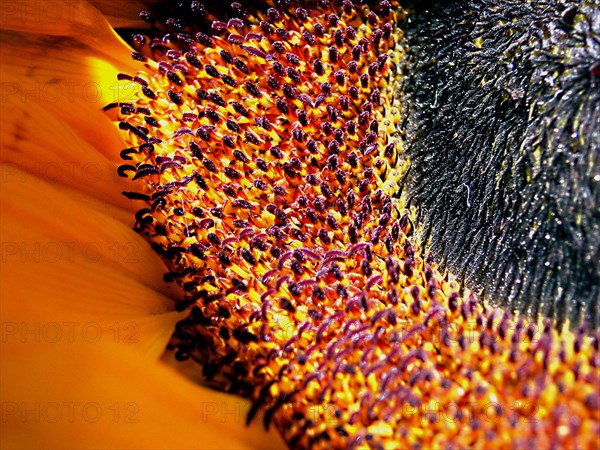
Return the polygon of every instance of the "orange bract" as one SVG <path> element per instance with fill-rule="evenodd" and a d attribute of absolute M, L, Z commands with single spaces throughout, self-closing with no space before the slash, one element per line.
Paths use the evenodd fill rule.
<path fill-rule="evenodd" d="M 147 181 L 145 191 L 125 194 L 148 204 L 136 214 L 136 230 L 148 240 L 170 269 L 165 278 L 181 286 L 187 295 L 180 305 L 190 316 L 178 324 L 172 343 L 180 360 L 192 358 L 204 366 L 204 375 L 218 386 L 249 397 L 266 411 L 266 423 L 273 421 L 291 447 L 344 448 L 349 446 L 396 447 L 593 447 L 599 431 L 598 338 L 565 332 L 561 337 L 548 323 L 538 327 L 482 304 L 450 276 L 439 272 L 431 256 L 422 255 L 416 243 L 413 216 L 403 197 L 393 200 L 403 171 L 402 152 L 395 137 L 398 120 L 395 86 L 401 75 L 394 70 L 401 53 L 397 21 L 405 12 L 385 1 L 372 8 L 347 1 L 330 5 L 320 3 L 259 11 L 238 11 L 240 18 L 212 22 L 213 34 L 193 33 L 180 25 L 160 42 L 140 39 L 135 58 L 146 62 L 144 72 L 120 76 L 141 85 L 132 103 L 115 104 L 131 147 L 123 151 L 119 174 Z"/>

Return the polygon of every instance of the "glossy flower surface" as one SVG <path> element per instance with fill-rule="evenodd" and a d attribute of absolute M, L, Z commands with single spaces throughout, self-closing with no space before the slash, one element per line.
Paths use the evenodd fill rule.
<path fill-rule="evenodd" d="M 261 411 L 291 448 L 595 447 L 599 433 L 598 338 L 583 331 L 557 333 L 551 322 L 530 321 L 487 306 L 420 249 L 415 214 L 398 188 L 408 165 L 401 143 L 401 73 L 396 69 L 404 51 L 398 22 L 408 14 L 396 4 L 347 2 L 262 3 L 257 7 L 204 8 L 198 2 L 169 20 L 145 12 L 141 16 L 153 25 L 133 36 L 134 55 L 86 3 L 52 25 L 29 19 L 25 8 L 4 16 L 2 40 L 2 78 L 6 85 L 2 127 L 3 363 L 3 447 L 73 446 L 270 448 L 281 444 L 276 436 L 242 423 Z M 128 10 L 117 14 L 104 3 L 98 4 L 115 26 L 143 27 Z M 190 383 L 183 374 L 251 400 L 251 404 Z M 158 361 L 169 339 L 169 357 L 181 360 L 178 373 Z M 70 89 L 56 101 L 49 93 L 54 84 Z M 98 405 L 104 413 L 96 423 L 89 414 Z M 65 419 L 55 421 L 56 403 Z M 91 102 L 90 84 L 100 92 Z M 39 1 L 17 4 L 34 9 Z M 99 329 L 100 340 L 88 334 Z"/>

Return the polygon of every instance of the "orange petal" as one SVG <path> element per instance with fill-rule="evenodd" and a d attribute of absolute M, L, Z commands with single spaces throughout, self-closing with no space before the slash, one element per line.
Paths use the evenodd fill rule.
<path fill-rule="evenodd" d="M 93 77 L 96 66 L 103 63 L 103 51 L 94 39 L 105 35 L 107 47 L 127 53 L 127 49 L 103 20 L 96 19 L 98 30 L 92 34 L 93 21 L 82 10 L 86 4 L 73 4 L 73 20 L 64 20 L 47 32 L 71 38 L 50 38 L 33 34 L 46 30 L 44 26 L 31 26 L 37 16 L 27 16 L 28 20 L 16 21 L 8 10 L 1 25 L 20 32 L 2 32 L 2 62 L 11 61 L 11 65 L 2 64 L 3 93 L 2 110 L 2 146 L 0 156 L 2 163 L 2 238 L 3 262 L 2 307 L 26 325 L 33 323 L 75 323 L 80 327 L 100 325 L 104 338 L 110 339 L 111 332 L 130 337 L 128 343 L 135 343 L 141 353 L 158 358 L 179 315 L 170 312 L 174 304 L 166 295 L 168 290 L 162 280 L 164 266 L 143 240 L 130 229 L 136 205 L 122 196 L 120 192 L 133 186 L 116 176 L 118 153 L 123 144 L 114 126 L 101 110 L 104 100 L 84 101 L 91 90 L 77 90 L 76 86 L 97 86 L 104 94 L 109 88 Z M 26 11 L 49 11 L 60 4 L 45 2 L 26 2 L 17 4 Z M 115 69 L 106 72 L 116 80 Z M 88 62 L 96 54 L 95 64 Z"/>
<path fill-rule="evenodd" d="M 130 57 L 131 50 L 109 25 L 101 15 L 89 13 L 94 7 L 85 2 L 65 2 L 68 13 L 55 13 L 57 19 L 49 21 L 45 14 L 25 14 L 26 11 L 45 11 L 60 7 L 61 2 L 33 1 L 15 2 L 4 14 L 0 27 L 0 56 L 2 60 L 3 97 L 2 102 L 17 101 L 27 105 L 37 103 L 63 119 L 89 143 L 118 160 L 118 152 L 123 144 L 118 138 L 119 134 L 102 111 L 103 107 L 112 102 L 127 101 L 139 87 L 130 81 L 117 81 L 117 73 L 122 72 L 134 73 L 144 67 Z M 16 12 L 11 12 L 14 5 Z"/>
<path fill-rule="evenodd" d="M 120 16 L 126 20 L 133 18 L 134 10 L 139 7 L 139 3 L 135 3 L 115 9 L 106 1 L 95 2 L 96 6 L 84 1 L 57 2 L 50 0 L 19 0 L 3 6 L 1 28 L 5 30 L 42 35 L 46 37 L 44 41 L 49 42 L 48 36 L 68 37 L 102 51 L 108 56 L 116 57 L 118 55 L 110 55 L 110 51 L 115 49 L 114 43 L 120 39 L 110 26 L 108 20 L 98 10 L 114 10 L 110 17 Z M 64 48 L 65 41 L 61 40 Z M 125 55 L 121 52 L 119 56 Z"/>
<path fill-rule="evenodd" d="M 96 111 L 87 116 L 97 127 L 92 134 L 70 126 L 56 115 L 54 107 L 34 102 L 23 102 L 19 94 L 7 97 L 0 106 L 3 118 L 2 133 L 1 161 L 6 163 L 5 179 L 12 178 L 11 172 L 19 170 L 32 175 L 24 180 L 34 182 L 41 179 L 53 184 L 61 184 L 72 187 L 81 193 L 85 193 L 105 203 L 111 203 L 127 211 L 127 222 L 131 224 L 133 211 L 140 208 L 122 195 L 122 191 L 135 189 L 133 183 L 125 181 L 117 175 L 117 166 L 118 150 L 125 147 L 115 132 L 114 125 Z M 82 135 L 96 140 L 96 147 L 82 139 Z M 101 132 L 106 134 L 104 139 L 100 137 Z"/>
<path fill-rule="evenodd" d="M 141 68 L 130 57 L 130 48 L 117 36 L 104 19 L 92 18 L 86 11 L 93 7 L 84 2 L 71 2 L 69 14 L 55 14 L 59 18 L 48 31 L 42 16 L 37 21 L 35 15 L 22 17 L 17 13 L 3 12 L 0 52 L 3 85 L 2 100 L 3 132 L 2 161 L 12 163 L 26 171 L 37 170 L 42 176 L 50 174 L 50 181 L 69 184 L 84 192 L 132 211 L 139 208 L 120 194 L 124 190 L 135 190 L 134 186 L 121 180 L 116 174 L 117 165 L 122 162 L 118 153 L 125 147 L 118 130 L 102 110 L 108 103 L 125 100 L 139 87 L 133 83 L 116 81 L 119 70 L 134 72 Z M 24 11 L 48 10 L 61 6 L 55 2 L 26 2 L 15 3 Z M 46 31 L 54 36 L 38 34 Z"/>
<path fill-rule="evenodd" d="M 256 448 L 264 449 L 285 448 L 275 431 L 267 433 L 259 422 L 244 427 L 249 402 L 194 385 L 162 364 L 148 361 L 124 347 L 113 348 L 102 345 L 93 346 L 64 343 L 31 345 L 22 343 L 6 343 L 2 345 L 3 362 L 1 370 L 2 421 L 1 448 L 197 448 L 227 449 Z"/>
<path fill-rule="evenodd" d="M 128 447 L 257 448 L 282 447 L 278 437 L 242 427 L 248 403 L 195 386 L 157 361 L 180 314 L 171 311 L 173 304 L 162 281 L 163 265 L 131 228 L 131 211 L 136 207 L 119 195 L 128 186 L 114 176 L 122 143 L 118 132 L 100 110 L 107 102 L 127 100 L 129 85 L 115 82 L 118 70 L 133 73 L 140 68 L 129 57 L 130 50 L 101 17 L 93 17 L 84 2 L 68 3 L 69 14 L 50 21 L 42 14 L 60 3 L 28 0 L 4 5 L 0 32 L 3 88 L 2 111 L 2 266 L 1 270 L 2 348 L 2 447 Z M 66 421 L 56 421 L 50 409 L 59 405 Z M 99 407 L 103 413 L 97 421 L 89 417 Z M 90 168 L 100 168 L 101 179 L 94 178 Z M 10 411 L 14 405 L 21 409 L 17 415 Z M 35 415 L 35 407 L 41 408 L 39 421 Z M 27 415 L 28 408 L 34 408 L 34 417 Z M 22 16 L 34 10 L 34 17 Z"/>
<path fill-rule="evenodd" d="M 180 315 L 172 313 L 174 302 L 167 296 L 169 289 L 162 280 L 163 265 L 144 241 L 126 225 L 114 219 L 118 209 L 59 185 L 52 185 L 22 171 L 11 172 L 3 165 L 1 236 L 2 244 L 2 305 L 4 318 L 24 321 L 25 325 L 74 322 L 81 326 L 101 326 L 106 339 L 113 340 L 111 328 L 126 327 L 135 339 L 129 339 L 126 343 L 133 343 L 156 358 L 160 355 Z"/>

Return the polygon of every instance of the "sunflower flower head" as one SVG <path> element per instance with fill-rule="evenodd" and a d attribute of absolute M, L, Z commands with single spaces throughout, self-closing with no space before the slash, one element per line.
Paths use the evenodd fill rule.
<path fill-rule="evenodd" d="M 140 86 L 132 102 L 109 104 L 128 143 L 119 175 L 146 181 L 143 192 L 125 192 L 126 197 L 146 203 L 136 214 L 135 230 L 147 239 L 169 269 L 165 277 L 185 292 L 177 307 L 189 315 L 177 325 L 171 344 L 179 360 L 197 360 L 210 384 L 253 400 L 249 420 L 264 407 L 266 425 L 273 423 L 292 448 L 551 447 L 592 447 L 600 431 L 599 366 L 598 337 L 582 331 L 558 333 L 551 322 L 530 322 L 484 304 L 450 274 L 444 273 L 418 244 L 419 231 L 400 185 L 406 166 L 399 135 L 401 96 L 395 91 L 403 78 L 397 67 L 403 52 L 398 21 L 407 14 L 396 2 L 271 2 L 257 9 L 232 3 L 229 11 L 212 11 L 193 1 L 187 15 L 159 22 L 151 12 L 141 16 L 153 24 L 156 35 L 132 37 L 140 72 L 118 76 Z"/>

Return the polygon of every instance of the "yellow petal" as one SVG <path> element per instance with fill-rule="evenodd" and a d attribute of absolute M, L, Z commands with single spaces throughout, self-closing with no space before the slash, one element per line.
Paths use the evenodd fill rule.
<path fill-rule="evenodd" d="M 134 9 L 139 8 L 139 3 L 114 8 L 106 1 L 95 2 L 96 6 L 84 1 L 76 1 L 58 2 L 50 0 L 18 0 L 2 6 L 2 21 L 0 25 L 2 29 L 31 34 L 44 35 L 47 42 L 49 36 L 55 36 L 68 37 L 97 49 L 103 49 L 107 56 L 114 48 L 114 43 L 120 39 L 109 25 L 109 21 L 98 10 L 113 10 L 109 17 L 121 16 L 125 19 L 134 17 Z M 70 44 L 63 41 L 63 45 Z"/>
<path fill-rule="evenodd" d="M 20 317 L 24 326 L 41 326 L 58 323 L 65 334 L 74 324 L 91 332 L 99 325 L 103 339 L 136 344 L 141 353 L 157 358 L 162 352 L 178 316 L 171 312 L 174 303 L 166 296 L 168 290 L 162 281 L 163 265 L 143 241 L 131 229 L 133 211 L 138 207 L 121 195 L 122 190 L 133 188 L 116 175 L 118 153 L 123 144 L 115 128 L 101 110 L 108 87 L 104 81 L 94 78 L 94 71 L 109 49 L 128 58 L 128 50 L 102 19 L 91 20 L 84 10 L 87 4 L 77 2 L 72 20 L 64 18 L 49 32 L 69 39 L 36 35 L 47 30 L 42 26 L 32 26 L 36 16 L 15 23 L 14 16 L 5 11 L 2 27 L 20 31 L 3 32 L 1 49 L 3 66 L 2 127 L 2 237 L 3 309 Z M 47 2 L 24 2 L 19 7 L 51 11 L 52 4 Z M 90 101 L 94 85 L 103 94 Z M 106 72 L 115 81 L 117 70 L 113 69 Z M 105 37 L 105 48 L 97 42 L 98 36 Z M 95 64 L 89 61 L 96 54 Z M 92 32 L 94 24 L 100 28 Z"/>
<path fill-rule="evenodd" d="M 104 122 L 105 118 L 89 113 L 90 125 L 97 124 L 94 135 L 72 127 L 56 115 L 53 107 L 33 102 L 22 102 L 20 97 L 16 95 L 7 97 L 0 106 L 3 119 L 2 130 L 1 161 L 6 163 L 3 181 L 14 179 L 17 170 L 31 174 L 23 181 L 36 183 L 40 179 L 50 183 L 70 186 L 81 193 L 85 193 L 105 203 L 111 203 L 128 211 L 127 218 L 129 224 L 132 220 L 132 212 L 139 207 L 122 195 L 122 191 L 135 189 L 131 182 L 126 182 L 116 174 L 118 152 L 124 145 L 114 133 L 114 125 Z M 82 134 L 97 140 L 95 147 L 81 138 Z M 96 135 L 105 131 L 107 136 L 103 139 Z"/>
<path fill-rule="evenodd" d="M 122 143 L 118 133 L 100 109 L 111 101 L 126 101 L 131 84 L 114 82 L 119 71 L 134 73 L 140 67 L 131 61 L 128 48 L 102 18 L 94 17 L 84 2 L 68 3 L 68 15 L 48 22 L 48 16 L 35 16 L 35 11 L 49 11 L 57 2 L 25 1 L 4 5 L 0 33 L 3 89 L 2 110 L 2 211 L 1 236 L 3 265 L 1 269 L 2 347 L 2 447 L 33 448 L 136 447 L 151 448 L 282 448 L 276 433 L 268 435 L 258 426 L 250 430 L 243 426 L 249 403 L 196 386 L 157 361 L 180 314 L 173 312 L 169 290 L 162 281 L 163 266 L 147 245 L 131 230 L 133 210 L 138 208 L 119 194 L 131 185 L 114 176 Z M 21 15 L 33 8 L 34 18 Z M 122 19 L 111 13 L 113 25 Z M 56 420 L 57 406 L 64 421 Z M 94 179 L 93 167 L 103 176 Z M 100 10 L 109 2 L 100 2 Z"/>
<path fill-rule="evenodd" d="M 2 423 L 1 448 L 163 448 L 230 449 L 253 448 L 268 449 L 285 448 L 275 432 L 267 433 L 259 422 L 245 428 L 245 416 L 249 408 L 249 402 L 194 385 L 160 363 L 147 361 L 124 347 L 113 348 L 102 345 L 91 346 L 65 343 L 26 344 L 4 343 L 2 347 Z"/>
<path fill-rule="evenodd" d="M 135 73 L 142 66 L 131 58 L 131 50 L 109 25 L 102 16 L 89 14 L 94 7 L 85 2 L 64 2 L 68 5 L 69 13 L 56 13 L 57 19 L 48 21 L 44 15 L 26 14 L 21 11 L 50 10 L 61 2 L 26 1 L 14 3 L 17 12 L 12 12 L 12 5 L 7 11 L 3 10 L 3 19 L 0 25 L 0 55 L 2 62 L 3 95 L 2 102 L 12 100 L 27 104 L 37 103 L 61 117 L 91 144 L 101 149 L 105 149 L 118 157 L 118 152 L 122 143 L 114 140 L 119 134 L 113 127 L 109 128 L 110 121 L 102 112 L 102 108 L 112 102 L 127 101 L 139 87 L 130 81 L 117 81 L 118 72 Z"/>
<path fill-rule="evenodd" d="M 68 331 L 66 323 L 75 323 L 81 331 L 88 325 L 91 334 L 99 327 L 105 340 L 116 341 L 114 328 L 123 328 L 120 339 L 140 347 L 139 351 L 158 357 L 166 344 L 179 315 L 172 313 L 174 302 L 167 296 L 169 289 L 162 280 L 164 268 L 158 258 L 143 240 L 126 225 L 112 217 L 118 214 L 118 209 L 59 185 L 53 185 L 21 171 L 7 173 L 7 168 L 3 165 L 1 236 L 2 248 L 2 276 L 1 297 L 4 319 L 22 321 L 25 327 L 44 326 L 49 323 L 59 323 L 64 334 Z"/>
<path fill-rule="evenodd" d="M 126 99 L 139 87 L 130 82 L 117 82 L 118 69 L 133 72 L 140 67 L 131 61 L 130 50 L 102 18 L 92 18 L 86 11 L 93 7 L 84 2 L 69 2 L 70 14 L 59 15 L 49 32 L 46 25 L 37 23 L 35 15 L 23 18 L 17 13 L 4 12 L 2 24 L 0 52 L 3 85 L 1 106 L 3 120 L 2 161 L 11 163 L 25 171 L 36 171 L 38 175 L 51 181 L 71 185 L 79 190 L 132 211 L 140 208 L 120 195 L 123 190 L 135 190 L 131 183 L 126 183 L 116 175 L 117 166 L 121 161 L 119 155 L 124 146 L 118 130 L 101 109 L 109 103 Z M 16 7 L 29 11 L 36 8 L 46 10 L 56 6 L 57 2 L 18 2 Z M 46 31 L 54 36 L 39 34 Z"/>

